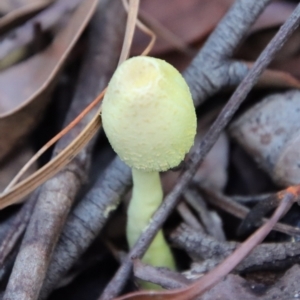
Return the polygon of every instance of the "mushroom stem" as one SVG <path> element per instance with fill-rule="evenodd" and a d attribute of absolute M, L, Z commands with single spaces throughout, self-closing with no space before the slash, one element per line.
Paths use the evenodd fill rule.
<path fill-rule="evenodd" d="M 132 169 L 133 183 L 134 183 L 133 187 L 132 198 L 130 202 L 128 210 L 127 233 L 127 238 L 131 249 L 142 232 L 146 228 L 150 221 L 152 216 L 155 212 L 162 202 L 163 197 L 163 193 L 160 179 L 159 172 L 155 171 L 151 172 L 147 172 L 133 168 Z M 163 235 L 162 229 L 160 230 L 155 237 L 142 260 L 146 263 L 154 266 L 165 267 L 175 270 L 175 264 L 173 256 L 169 247 Z"/>

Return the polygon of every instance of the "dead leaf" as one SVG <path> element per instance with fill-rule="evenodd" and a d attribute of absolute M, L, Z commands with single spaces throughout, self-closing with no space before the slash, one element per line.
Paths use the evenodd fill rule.
<path fill-rule="evenodd" d="M 24 138 L 37 124 L 48 102 L 48 97 L 56 78 L 71 50 L 89 21 L 93 13 L 96 6 L 97 0 L 87 0 L 82 2 L 71 16 L 66 26 L 58 33 L 53 42 L 47 49 L 31 58 L 0 73 L 0 140 L 5 142 L 0 144 L 0 159 L 2 159 L 10 150 L 18 145 Z"/>
<path fill-rule="evenodd" d="M 141 10 L 144 11 L 159 22 L 178 37 L 185 43 L 189 43 L 206 38 L 229 8 L 234 1 L 232 0 L 204 0 L 200 1 L 196 0 L 188 0 L 184 1 L 178 0 L 166 0 L 162 1 L 158 0 L 145 0 L 141 2 Z M 144 35 L 139 32 L 137 32 L 133 45 L 132 50 L 135 55 L 141 53 L 147 44 L 148 40 Z M 151 53 L 153 55 L 170 50 L 173 47 L 159 37 Z"/>

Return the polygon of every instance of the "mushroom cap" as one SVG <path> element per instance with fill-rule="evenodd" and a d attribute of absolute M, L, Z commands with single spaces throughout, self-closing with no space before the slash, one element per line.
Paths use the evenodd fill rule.
<path fill-rule="evenodd" d="M 131 167 L 146 171 L 163 171 L 176 166 L 184 159 L 185 154 L 189 151 L 193 144 L 196 131 L 196 115 L 189 88 L 181 75 L 173 66 L 162 60 L 144 56 L 139 56 L 127 60 L 119 66 L 110 80 L 102 105 L 102 117 L 103 127 L 111 145 L 120 158 Z"/>

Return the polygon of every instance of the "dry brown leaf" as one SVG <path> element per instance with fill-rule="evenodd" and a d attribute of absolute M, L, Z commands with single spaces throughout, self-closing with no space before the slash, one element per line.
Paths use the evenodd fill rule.
<path fill-rule="evenodd" d="M 10 150 L 18 145 L 21 141 L 37 124 L 48 102 L 48 97 L 57 75 L 61 69 L 72 48 L 78 39 L 93 14 L 97 0 L 88 0 L 82 2 L 71 16 L 66 26 L 57 35 L 50 46 L 44 51 L 27 60 L 0 73 L 0 140 L 6 143 L 1 143 L 0 150 L 0 159 L 2 159 Z"/>
<path fill-rule="evenodd" d="M 189 43 L 206 38 L 229 8 L 234 1 L 235 0 L 188 0 L 184 1 L 180 0 L 166 0 L 162 1 L 158 0 L 145 0 L 141 2 L 141 10 L 144 11 L 155 19 L 177 36 L 182 39 L 182 42 Z M 148 41 L 146 37 L 138 31 L 133 44 L 133 53 L 136 54 L 140 53 L 145 47 Z M 173 47 L 159 37 L 151 53 L 152 55 L 167 51 Z"/>

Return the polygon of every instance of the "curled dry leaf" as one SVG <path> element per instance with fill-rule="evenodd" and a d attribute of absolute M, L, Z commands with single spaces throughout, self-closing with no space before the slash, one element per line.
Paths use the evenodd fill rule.
<path fill-rule="evenodd" d="M 0 159 L 2 159 L 9 151 L 17 146 L 20 142 L 37 124 L 49 100 L 49 95 L 59 72 L 68 56 L 72 48 L 78 39 L 91 17 L 95 7 L 96 0 L 90 0 L 81 2 L 66 24 L 56 36 L 50 46 L 44 51 L 27 60 L 8 69 L 0 73 L 0 140 L 6 141 L 0 145 Z"/>
<path fill-rule="evenodd" d="M 230 133 L 261 166 L 264 169 L 268 172 L 275 182 L 281 185 L 288 186 L 300 183 L 300 157 L 299 153 L 300 135 L 300 92 L 297 90 L 287 92 L 269 96 L 246 112 L 231 125 Z"/>

